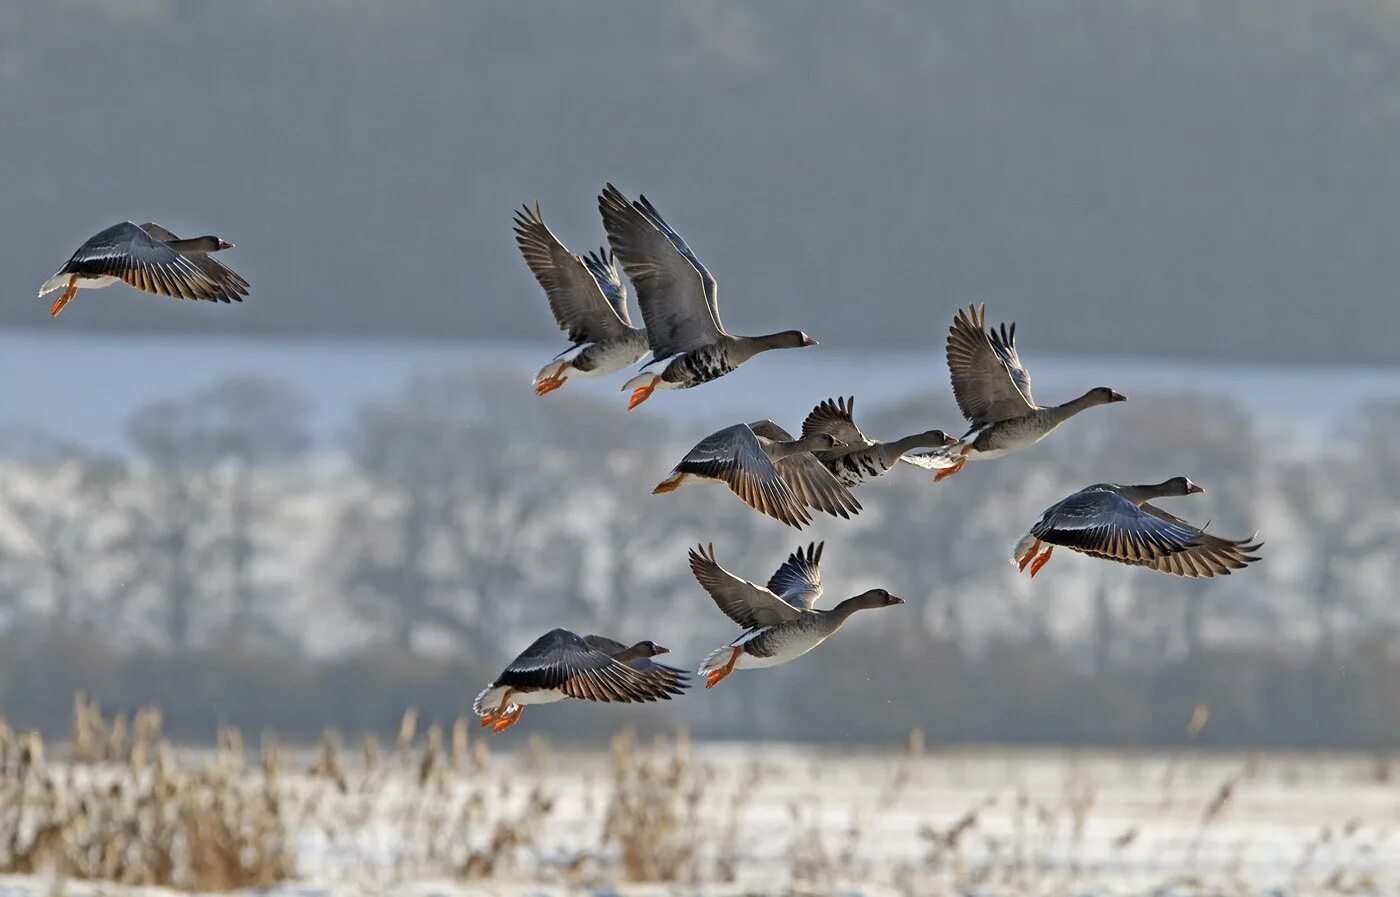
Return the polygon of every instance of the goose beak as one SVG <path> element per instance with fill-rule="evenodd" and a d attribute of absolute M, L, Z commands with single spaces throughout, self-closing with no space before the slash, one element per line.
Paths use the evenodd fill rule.
<path fill-rule="evenodd" d="M 1195 483 L 1190 483 L 1187 488 L 1187 494 L 1197 494 L 1206 492 L 1205 488 Z"/>
<path fill-rule="evenodd" d="M 218 238 L 217 243 L 218 250 L 225 250 L 234 248 L 235 244 Z"/>
<path fill-rule="evenodd" d="M 1110 395 L 1110 402 L 1128 402 L 1128 397 L 1113 390 Z"/>
<path fill-rule="evenodd" d="M 670 653 L 670 649 L 665 647 L 658 644 L 653 644 L 655 655 Z"/>
<path fill-rule="evenodd" d="M 889 599 L 891 605 L 902 605 L 906 603 L 904 599 L 898 596 L 891 595 Z"/>
<path fill-rule="evenodd" d="M 819 343 L 816 339 L 809 337 L 805 337 L 802 343 L 802 347 L 814 347 L 819 345 Z"/>
<path fill-rule="evenodd" d="M 950 447 L 959 444 L 960 440 L 957 438 L 947 434 L 944 434 L 944 445 Z"/>

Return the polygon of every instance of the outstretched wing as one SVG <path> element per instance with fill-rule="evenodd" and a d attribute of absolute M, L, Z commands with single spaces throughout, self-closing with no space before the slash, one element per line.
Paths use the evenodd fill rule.
<path fill-rule="evenodd" d="M 695 578 L 725 614 L 737 624 L 747 630 L 779 625 L 799 618 L 807 611 L 790 604 L 769 590 L 731 574 L 717 563 L 712 545 L 692 549 L 689 553 L 690 567 Z"/>
<path fill-rule="evenodd" d="M 654 358 L 658 361 L 717 341 L 722 329 L 708 299 L 707 277 L 645 213 L 609 183 L 599 197 L 599 207 L 612 251 L 635 288 Z"/>
<path fill-rule="evenodd" d="M 770 579 L 767 589 L 795 607 L 805 610 L 810 610 L 823 591 L 819 565 L 825 542 L 809 544 L 805 549 L 800 547 L 787 558 Z"/>
<path fill-rule="evenodd" d="M 639 199 L 632 204 L 647 217 L 655 227 L 664 233 L 674 246 L 692 265 L 700 275 L 704 288 L 705 295 L 711 314 L 722 332 L 723 326 L 719 311 L 717 297 L 717 283 L 711 274 L 681 237 L 664 219 L 648 199 L 643 195 L 639 195 Z"/>
<path fill-rule="evenodd" d="M 1064 546 L 1089 555 L 1127 564 L 1149 566 L 1154 562 L 1191 550 L 1200 545 L 1201 531 L 1183 521 L 1165 519 L 1148 513 L 1110 489 L 1096 486 L 1077 492 L 1049 508 L 1030 531 L 1030 535 L 1052 545 Z"/>
<path fill-rule="evenodd" d="M 782 479 L 804 505 L 834 516 L 847 518 L 859 512 L 862 506 L 849 490 L 810 452 L 794 451 L 781 457 L 774 463 Z M 765 419 L 747 425 L 753 434 L 774 442 L 793 442 L 791 435 L 775 422 Z"/>
<path fill-rule="evenodd" d="M 961 412 L 974 425 L 982 426 L 1027 414 L 1035 409 L 1027 392 L 1023 393 L 1017 382 L 1017 376 L 1022 376 L 1029 388 L 1029 378 L 1015 356 L 1014 341 L 1009 332 L 1002 349 L 998 349 L 985 326 L 985 304 L 958 310 L 947 337 L 946 356 L 955 398 Z M 1019 375 L 1012 375 L 1013 366 L 1019 371 Z"/>
<path fill-rule="evenodd" d="M 224 301 L 241 301 L 248 293 L 250 284 L 234 271 L 217 260 L 214 256 L 207 252 L 181 251 L 180 253 L 212 281 L 224 287 L 225 296 L 220 298 Z M 177 235 L 154 222 L 148 222 L 140 225 L 141 229 L 158 242 L 171 243 L 180 239 Z"/>
<path fill-rule="evenodd" d="M 1032 395 L 1030 375 L 1021 363 L 1015 344 L 1016 325 L 1013 321 L 1010 325 L 1003 322 L 996 328 L 987 330 L 988 337 L 994 349 L 1006 368 L 1008 373 L 1016 387 L 1029 405 L 1036 406 Z"/>
<path fill-rule="evenodd" d="M 854 397 L 849 398 L 827 399 L 818 404 L 803 421 L 801 434 L 804 438 L 817 434 L 827 434 L 846 446 L 858 447 L 868 445 L 870 441 L 854 422 L 853 415 Z"/>
<path fill-rule="evenodd" d="M 609 654 L 594 647 L 577 634 L 565 629 L 555 629 L 536 640 L 501 673 L 493 685 L 532 690 L 557 690 L 572 698 L 608 702 L 632 702 L 665 699 L 669 693 L 663 683 L 614 660 Z"/>
<path fill-rule="evenodd" d="M 1197 543 L 1187 550 L 1152 561 L 1145 566 L 1158 571 L 1186 577 L 1229 575 L 1232 570 L 1242 569 L 1261 558 L 1251 553 L 1259 550 L 1263 543 L 1257 540 L 1257 532 L 1246 539 L 1234 540 L 1216 536 L 1203 530 L 1197 530 Z M 1149 503 L 1143 503 L 1141 511 L 1166 522 L 1188 528 L 1192 525 Z"/>
<path fill-rule="evenodd" d="M 590 646 L 599 650 L 632 669 L 654 680 L 669 695 L 680 695 L 688 685 L 688 675 L 684 670 L 654 661 L 651 657 L 640 657 L 628 658 L 623 656 L 630 648 L 614 639 L 594 634 L 584 636 L 584 641 Z"/>
<path fill-rule="evenodd" d="M 556 322 L 574 344 L 597 341 L 623 333 L 629 325 L 606 294 L 607 289 L 581 257 L 571 251 L 546 227 L 537 204 L 534 209 L 524 206 L 515 212 L 514 227 L 517 245 L 527 265 L 545 292 Z"/>
<path fill-rule="evenodd" d="M 802 498 L 797 496 L 764 450 L 753 430 L 747 425 L 737 424 L 710 435 L 699 443 L 676 465 L 675 471 L 721 480 L 740 498 L 756 510 L 797 528 L 812 522 Z"/>
<path fill-rule="evenodd" d="M 627 290 L 616 264 L 615 259 L 610 250 L 603 248 L 587 253 L 583 258 L 584 263 L 621 321 L 628 326 L 632 326 L 627 300 Z"/>
<path fill-rule="evenodd" d="M 848 487 L 843 484 L 811 452 L 798 452 L 781 457 L 775 464 L 782 478 L 801 501 L 810 507 L 828 514 L 848 519 L 853 515 L 858 514 L 862 507 Z"/>

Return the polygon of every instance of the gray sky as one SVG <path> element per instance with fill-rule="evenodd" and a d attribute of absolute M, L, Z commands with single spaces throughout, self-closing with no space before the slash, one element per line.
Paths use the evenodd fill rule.
<path fill-rule="evenodd" d="M 652 199 L 717 275 L 727 325 L 741 333 L 800 327 L 828 344 L 937 345 L 955 305 L 985 298 L 997 318 L 1019 319 L 1036 351 L 1281 361 L 1400 362 L 1397 166 L 1400 24 L 1394 4 L 1311 0 L 1027 4 L 1006 2 L 477 4 L 336 2 L 60 2 L 0 5 L 0 180 L 7 205 L 0 248 L 1 321 L 10 328 L 193 330 L 222 333 L 556 340 L 558 335 L 510 237 L 511 207 L 538 198 L 550 225 L 575 249 L 602 242 L 594 196 L 606 180 Z M 85 294 L 55 323 L 33 292 L 87 235 L 120 219 L 157 220 L 179 232 L 215 232 L 239 244 L 228 259 L 254 286 L 243 308 L 181 306 L 121 289 Z"/>

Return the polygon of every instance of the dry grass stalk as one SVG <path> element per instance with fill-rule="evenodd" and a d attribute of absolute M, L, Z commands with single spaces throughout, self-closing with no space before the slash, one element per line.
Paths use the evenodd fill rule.
<path fill-rule="evenodd" d="M 699 845 L 703 841 L 704 829 L 700 814 L 704 786 L 689 762 L 688 740 L 680 739 L 668 755 L 663 747 L 651 752 L 639 751 L 634 733 L 626 732 L 614 737 L 611 746 L 613 791 L 604 824 L 603 843 L 618 849 L 620 869 L 628 881 L 693 882 L 699 879 Z"/>
<path fill-rule="evenodd" d="M 405 751 L 411 746 L 416 736 L 418 717 L 417 707 L 408 707 L 401 718 L 397 742 L 398 751 Z"/>

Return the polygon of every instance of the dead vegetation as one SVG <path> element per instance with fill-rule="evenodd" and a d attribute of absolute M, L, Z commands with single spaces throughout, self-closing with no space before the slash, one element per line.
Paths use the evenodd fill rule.
<path fill-rule="evenodd" d="M 606 756 L 557 748 L 535 735 L 512 753 L 495 758 L 463 717 L 447 725 L 407 712 L 388 748 L 373 734 L 353 739 L 328 731 L 313 748 L 289 750 L 264 733 L 252 757 L 238 729 L 220 729 L 213 749 L 178 752 L 163 736 L 161 714 L 152 709 L 107 718 L 81 695 L 74 701 L 71 740 L 50 749 L 36 734 L 14 732 L 0 721 L 0 872 L 204 891 L 266 888 L 286 879 L 381 881 L 443 879 L 530 882 L 609 888 L 627 883 L 664 883 L 689 890 L 718 882 L 742 890 L 783 880 L 790 893 L 828 893 L 875 881 L 910 893 L 1096 893 L 1129 876 L 1141 887 L 1252 894 L 1262 873 L 1293 894 L 1377 892 L 1400 879 L 1388 825 L 1357 803 L 1390 786 L 1367 757 L 1357 758 L 1342 775 L 1321 759 L 1240 757 L 1231 762 L 1183 753 L 1162 757 L 1004 757 L 1002 766 L 971 753 L 927 751 L 916 734 L 886 753 L 865 757 L 817 754 L 804 759 L 757 747 L 693 746 L 685 733 L 644 744 L 628 732 L 615 737 Z M 1324 795 L 1339 782 L 1352 789 L 1342 816 L 1304 819 L 1292 842 L 1252 842 L 1236 829 L 1286 793 Z M 1165 870 L 1191 868 L 1189 879 Z"/>

